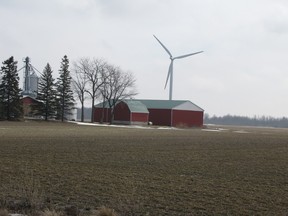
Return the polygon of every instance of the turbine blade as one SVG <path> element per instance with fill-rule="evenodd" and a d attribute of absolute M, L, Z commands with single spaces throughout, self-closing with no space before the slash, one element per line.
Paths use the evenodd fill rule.
<path fill-rule="evenodd" d="M 166 51 L 169 55 L 170 57 L 171 58 L 172 58 L 172 54 L 170 52 L 158 38 L 154 35 L 153 35 L 155 38 Z"/>
<path fill-rule="evenodd" d="M 179 59 L 183 58 L 194 55 L 198 54 L 203 52 L 204 51 L 200 51 L 198 52 L 197 52 L 189 54 L 183 55 L 176 57 L 172 58 L 175 59 Z"/>
<path fill-rule="evenodd" d="M 166 89 L 167 84 L 173 69 L 173 60 L 171 60 L 171 63 L 170 63 L 168 71 L 165 85 L 164 89 Z"/>

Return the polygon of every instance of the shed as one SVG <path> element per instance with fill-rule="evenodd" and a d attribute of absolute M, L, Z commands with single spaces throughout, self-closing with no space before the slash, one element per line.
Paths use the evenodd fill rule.
<path fill-rule="evenodd" d="M 111 114 L 108 102 L 106 101 L 107 102 L 98 103 L 98 104 L 94 106 L 94 110 L 91 111 L 94 112 L 94 117 L 93 121 L 96 122 L 110 122 L 111 116 Z"/>
<path fill-rule="evenodd" d="M 170 126 L 177 127 L 203 127 L 203 120 L 204 110 L 195 104 L 190 101 L 186 100 L 137 100 L 144 104 L 147 108 L 149 112 L 149 121 L 156 125 Z"/>
<path fill-rule="evenodd" d="M 203 118 L 204 110 L 195 104 L 190 101 L 186 100 L 143 100 L 131 99 L 129 100 L 124 100 L 117 103 L 114 110 L 114 123 L 123 124 L 148 124 L 148 122 L 152 122 L 155 125 L 165 126 L 182 127 L 203 127 Z M 94 115 L 94 121 L 101 122 L 101 118 L 103 118 L 103 122 L 109 122 L 111 118 L 110 111 L 108 103 L 105 104 L 101 103 L 95 106 Z"/>
<path fill-rule="evenodd" d="M 139 125 L 147 125 L 148 123 L 149 116 L 149 112 L 144 104 L 139 101 L 135 100 L 122 100 L 124 101 L 119 101 L 116 105 L 114 109 L 114 118 L 113 123 L 118 124 Z M 94 121 L 99 122 L 110 122 L 111 118 L 111 111 L 109 107 L 107 101 L 105 104 L 101 103 L 96 105 L 95 107 L 94 114 Z"/>
<path fill-rule="evenodd" d="M 32 106 L 37 104 L 41 103 L 41 102 L 30 96 L 26 96 L 26 95 L 21 98 L 21 99 L 23 106 L 23 113 L 24 117 L 32 117 L 33 115 L 32 110 Z"/>
<path fill-rule="evenodd" d="M 136 125 L 143 124 L 147 125 L 148 123 L 149 116 L 149 112 L 147 108 L 144 104 L 139 101 L 135 100 L 125 100 L 120 102 L 115 106 L 114 113 L 114 123 L 123 124 Z"/>

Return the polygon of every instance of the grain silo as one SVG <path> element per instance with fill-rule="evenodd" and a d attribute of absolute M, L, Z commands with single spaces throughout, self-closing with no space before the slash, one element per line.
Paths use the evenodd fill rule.
<path fill-rule="evenodd" d="M 22 96 L 29 96 L 33 98 L 35 98 L 37 97 L 38 87 L 38 81 L 39 79 L 34 70 L 34 67 L 31 65 L 29 57 L 26 57 L 24 61 L 25 65 L 23 68 L 24 68 L 24 80 Z"/>

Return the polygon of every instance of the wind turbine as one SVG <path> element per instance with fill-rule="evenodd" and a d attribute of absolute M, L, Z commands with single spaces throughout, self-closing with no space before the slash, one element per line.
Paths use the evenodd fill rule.
<path fill-rule="evenodd" d="M 155 38 L 165 50 L 168 54 L 170 57 L 171 63 L 170 63 L 168 72 L 164 89 L 166 89 L 166 88 L 168 81 L 169 77 L 170 79 L 170 83 L 169 96 L 169 100 L 172 100 L 173 84 L 173 63 L 175 59 L 179 59 L 194 55 L 204 52 L 202 51 L 201 51 L 184 55 L 179 56 L 175 57 L 173 57 L 171 53 L 158 38 L 154 35 L 153 35 Z"/>

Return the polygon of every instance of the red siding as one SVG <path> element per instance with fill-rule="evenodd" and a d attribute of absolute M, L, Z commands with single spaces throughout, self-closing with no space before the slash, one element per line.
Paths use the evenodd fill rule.
<path fill-rule="evenodd" d="M 171 126 L 171 110 L 167 109 L 148 109 L 149 111 L 149 121 L 153 123 L 153 125 L 170 126 Z"/>
<path fill-rule="evenodd" d="M 126 103 L 121 102 L 115 107 L 114 118 L 115 121 L 121 121 L 129 123 L 137 122 L 141 122 L 146 123 L 149 121 L 156 125 L 166 126 L 181 127 L 203 127 L 203 112 L 199 111 L 180 110 L 160 109 L 148 109 L 150 113 L 131 113 Z M 102 108 L 95 108 L 94 122 L 100 122 L 102 114 Z M 110 109 L 104 108 L 104 122 L 109 122 L 111 117 L 110 114 Z"/>
<path fill-rule="evenodd" d="M 195 111 L 176 110 L 173 110 L 172 116 L 173 120 L 172 126 L 175 127 L 182 127 L 202 127 L 203 125 L 203 112 Z"/>
<path fill-rule="evenodd" d="M 121 102 L 115 107 L 114 112 L 114 120 L 116 121 L 120 121 L 128 123 L 139 122 L 148 123 L 148 118 L 149 114 L 147 113 L 131 113 L 126 103 L 122 102 Z M 102 108 L 95 108 L 94 113 L 94 122 L 99 122 L 101 121 L 102 113 Z M 105 108 L 104 111 L 104 122 L 110 122 L 111 117 L 109 108 Z"/>
<path fill-rule="evenodd" d="M 132 113 L 132 117 L 131 121 L 134 122 L 143 122 L 148 124 L 148 122 L 149 114 L 147 113 Z"/>
<path fill-rule="evenodd" d="M 129 108 L 126 103 L 122 102 L 118 103 L 120 104 L 117 104 L 114 110 L 114 120 L 117 121 L 130 121 L 130 112 Z"/>
<path fill-rule="evenodd" d="M 22 100 L 23 104 L 30 105 L 36 102 L 35 101 L 35 100 L 29 97 L 24 97 L 26 98 L 22 98 Z"/>
<path fill-rule="evenodd" d="M 102 114 L 104 118 L 103 117 L 103 122 L 110 122 L 110 109 L 106 108 L 104 108 L 104 113 L 102 108 L 95 108 L 94 111 L 94 122 L 101 122 Z"/>
<path fill-rule="evenodd" d="M 31 106 L 34 104 L 38 103 L 37 101 L 29 97 L 24 97 L 23 99 L 22 97 L 23 109 L 23 115 L 26 116 L 30 116 L 33 114 L 31 113 L 32 109 Z"/>

